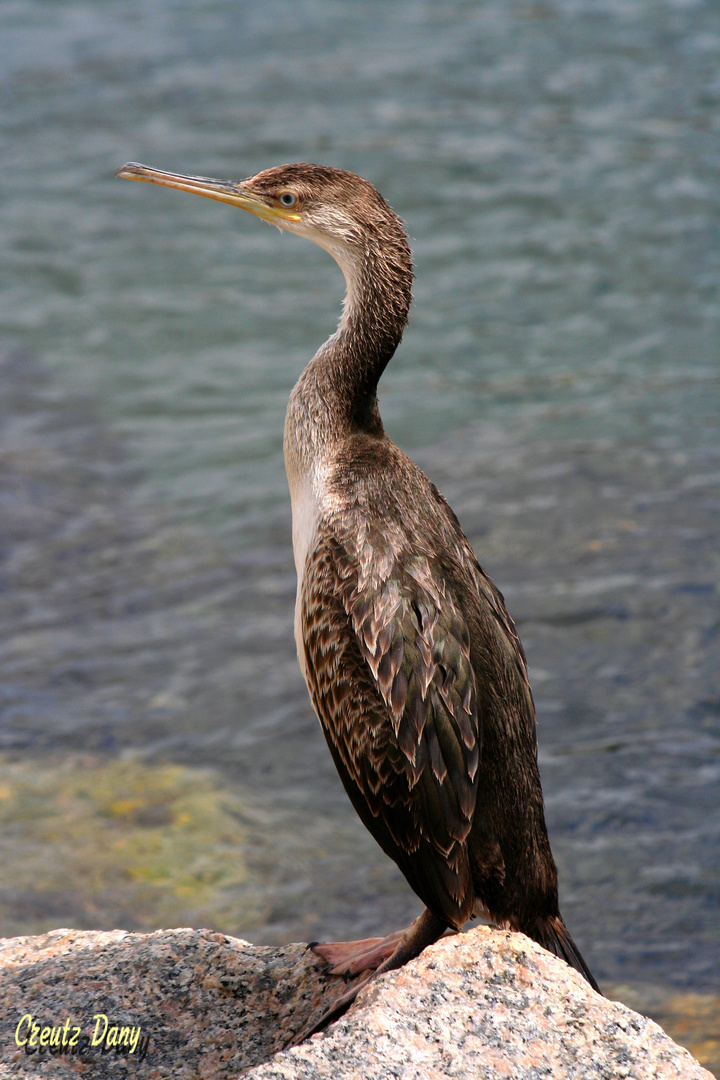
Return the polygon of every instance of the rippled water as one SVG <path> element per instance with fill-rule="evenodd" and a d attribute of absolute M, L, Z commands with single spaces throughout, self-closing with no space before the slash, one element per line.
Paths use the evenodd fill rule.
<path fill-rule="evenodd" d="M 238 915 L 218 927 L 264 941 L 388 930 L 418 911 L 406 885 L 353 817 L 306 699 L 291 640 L 294 581 L 281 441 L 286 396 L 303 365 L 337 320 L 343 280 L 325 254 L 215 203 L 112 180 L 115 167 L 130 158 L 171 169 L 236 178 L 282 160 L 314 160 L 354 169 L 374 181 L 409 225 L 416 262 L 415 306 L 405 341 L 380 387 L 388 433 L 428 471 L 453 504 L 483 563 L 504 592 L 528 653 L 540 720 L 541 766 L 566 919 L 599 979 L 718 990 L 720 894 L 720 529 L 720 11 L 712 2 L 362 3 L 233 4 L 226 2 L 18 3 L 0 9 L 3 173 L 0 334 L 25 348 L 5 351 L 1 372 L 0 748 L 16 763 L 65 761 L 80 753 L 211 767 L 247 804 L 249 881 L 238 886 Z M 38 880 L 36 889 L 1 886 L 11 932 L 63 923 L 101 926 L 104 912 Z"/>

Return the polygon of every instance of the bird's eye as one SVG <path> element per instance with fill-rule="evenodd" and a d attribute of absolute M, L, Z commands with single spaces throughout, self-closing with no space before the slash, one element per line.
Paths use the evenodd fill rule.
<path fill-rule="evenodd" d="M 293 207 L 297 202 L 297 197 L 295 193 L 291 191 L 285 191 L 280 194 L 278 201 L 285 207 Z"/>

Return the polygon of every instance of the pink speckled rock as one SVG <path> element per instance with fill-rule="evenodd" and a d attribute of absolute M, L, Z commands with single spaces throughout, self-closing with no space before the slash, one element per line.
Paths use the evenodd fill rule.
<path fill-rule="evenodd" d="M 651 1021 L 594 993 L 575 972 L 522 936 L 481 927 L 467 934 L 443 939 L 403 970 L 387 975 L 363 991 L 351 1012 L 327 1031 L 298 1047 L 282 1050 L 347 987 L 343 981 L 319 974 L 316 958 L 301 945 L 265 949 L 209 931 L 177 930 L 142 934 L 59 931 L 40 937 L 0 941 L 0 1077 L 146 1077 L 150 1080 L 235 1077 L 241 1072 L 255 1080 L 310 1078 L 481 1078 L 604 1080 L 615 1077 L 637 1080 L 711 1080 L 711 1075 Z M 75 1027 L 79 1029 L 76 1047 L 68 1045 Z"/>
<path fill-rule="evenodd" d="M 596 995 L 576 972 L 523 936 L 480 927 L 467 934 L 443 939 L 411 964 L 361 993 L 353 1011 L 324 1033 L 247 1073 L 254 1080 L 289 1080 L 345 1076 L 376 1080 L 446 1077 L 491 1080 L 539 1080 L 543 1077 L 573 1080 L 681 1080 L 712 1080 L 711 1075 L 666 1035 L 658 1025 L 622 1005 Z"/>

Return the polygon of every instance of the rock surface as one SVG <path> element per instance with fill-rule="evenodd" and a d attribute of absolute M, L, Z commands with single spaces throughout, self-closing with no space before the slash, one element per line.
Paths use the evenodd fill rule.
<path fill-rule="evenodd" d="M 367 1080 L 445 1077 L 526 1080 L 546 1077 L 603 1080 L 608 1078 L 710 1080 L 712 1076 L 650 1020 L 593 993 L 580 976 L 523 936 L 480 927 L 467 934 L 444 938 L 403 970 L 387 975 L 361 993 L 354 1009 L 323 1034 L 288 1050 L 295 1035 L 347 988 L 342 980 L 321 975 L 316 957 L 300 944 L 282 948 L 258 947 L 210 931 L 170 930 L 147 935 L 60 930 L 41 936 L 0 941 L 0 1077 L 73 1077 L 224 1078 L 243 1073 L 254 1080 L 362 1077 Z M 76 1046 L 69 1047 L 76 1027 L 80 1029 Z M 60 1045 L 40 1048 L 41 1039 Z"/>

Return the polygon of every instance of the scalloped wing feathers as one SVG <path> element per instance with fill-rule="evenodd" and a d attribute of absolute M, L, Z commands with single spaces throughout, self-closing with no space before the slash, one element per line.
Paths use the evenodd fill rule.
<path fill-rule="evenodd" d="M 468 629 L 455 603 L 424 557 L 403 561 L 403 568 L 388 557 L 386 546 L 341 543 L 324 521 L 308 559 L 303 585 L 302 616 L 307 679 L 311 697 L 343 782 L 363 822 L 401 869 L 423 901 L 458 928 L 470 916 L 474 900 L 466 843 L 472 825 L 476 799 L 480 748 L 480 727 Z M 367 561 L 362 557 L 371 549 L 377 557 Z"/>

